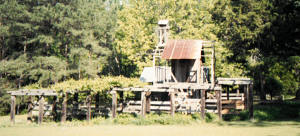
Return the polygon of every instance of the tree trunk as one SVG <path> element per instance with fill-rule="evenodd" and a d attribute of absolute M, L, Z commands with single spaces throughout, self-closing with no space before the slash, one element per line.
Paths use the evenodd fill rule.
<path fill-rule="evenodd" d="M 266 100 L 266 95 L 264 89 L 264 80 L 262 72 L 262 70 L 259 71 L 259 75 L 260 89 L 260 99 L 262 100 Z"/>

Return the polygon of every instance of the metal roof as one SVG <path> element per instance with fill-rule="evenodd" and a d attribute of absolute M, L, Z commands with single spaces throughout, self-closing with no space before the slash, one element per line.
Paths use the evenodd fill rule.
<path fill-rule="evenodd" d="M 163 59 L 195 59 L 200 58 L 201 54 L 202 45 L 202 41 L 200 40 L 168 40 L 168 41 L 165 46 L 164 49 L 162 56 Z"/>

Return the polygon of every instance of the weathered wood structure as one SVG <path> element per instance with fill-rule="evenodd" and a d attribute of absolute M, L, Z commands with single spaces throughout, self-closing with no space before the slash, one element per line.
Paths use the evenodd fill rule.
<path fill-rule="evenodd" d="M 11 96 L 11 105 L 10 118 L 12 123 L 15 123 L 15 114 L 16 100 L 16 96 L 29 96 L 28 113 L 28 120 L 32 121 L 32 113 L 33 107 L 32 96 L 37 96 L 38 98 L 39 107 L 38 124 L 41 124 L 43 120 L 44 112 L 44 97 L 50 97 L 48 96 L 56 97 L 57 95 L 56 91 L 51 90 L 33 89 L 29 90 L 25 89 L 21 90 L 15 91 L 11 91 L 9 92 Z"/>
<path fill-rule="evenodd" d="M 38 124 L 41 124 L 44 116 L 58 116 L 57 112 L 60 111 L 61 115 L 61 122 L 65 122 L 67 120 L 67 116 L 72 116 L 85 115 L 87 121 L 91 121 L 90 120 L 92 116 L 92 108 L 97 112 L 98 111 L 99 113 L 100 109 L 99 103 L 100 103 L 99 97 L 97 100 L 97 94 L 96 97 L 96 106 L 92 107 L 92 95 L 91 97 L 90 91 L 77 91 L 77 90 L 58 93 L 57 92 L 53 90 L 35 89 L 22 89 L 20 90 L 7 92 L 11 95 L 11 105 L 10 118 L 12 123 L 15 123 L 15 118 L 16 100 L 16 96 L 28 96 L 28 115 L 27 120 L 31 122 L 33 119 L 33 115 L 37 115 L 38 117 Z M 82 93 L 86 94 L 86 98 L 84 102 L 84 104 L 82 104 L 78 102 L 78 93 Z M 72 108 L 68 107 L 68 99 L 72 96 L 73 96 L 75 101 L 72 104 Z M 54 97 L 52 105 L 45 101 L 45 97 Z M 38 98 L 38 102 L 33 102 L 33 97 L 37 97 Z M 59 103 L 58 99 L 59 95 L 62 98 L 61 103 Z M 61 104 L 61 108 L 59 109 L 58 109 L 56 104 Z M 53 119 L 54 119 L 58 117 L 53 117 Z"/>
<path fill-rule="evenodd" d="M 154 111 L 169 111 L 172 116 L 176 112 L 190 113 L 201 112 L 202 118 L 204 118 L 206 112 L 218 113 L 221 120 L 223 114 L 227 114 L 236 112 L 246 109 L 250 111 L 250 117 L 253 113 L 252 98 L 252 81 L 247 78 L 219 78 L 215 79 L 215 58 L 214 41 L 195 40 L 172 40 L 168 39 L 168 34 L 169 28 L 167 20 L 162 20 L 158 22 L 158 33 L 159 41 L 153 53 L 153 66 L 144 68 L 140 80 L 151 84 L 143 88 L 115 88 L 110 92 L 115 96 L 117 92 L 128 91 L 141 92 L 141 101 L 131 101 L 127 102 L 126 107 L 121 109 L 124 112 L 139 112 L 143 117 L 147 112 Z M 244 86 L 243 93 L 238 92 L 234 94 L 227 89 L 225 95 L 222 88 L 230 88 L 230 86 Z M 158 101 L 153 97 L 150 96 L 155 93 L 168 93 L 169 99 L 162 101 Z M 113 98 L 112 114 L 115 118 L 117 110 L 117 96 Z"/>
<path fill-rule="evenodd" d="M 159 41 L 153 53 L 153 66 L 145 68 L 140 78 L 141 81 L 148 82 L 149 85 L 142 88 L 114 88 L 109 92 L 112 96 L 111 111 L 111 115 L 114 119 L 117 115 L 117 112 L 133 112 L 141 114 L 143 116 L 150 112 L 168 112 L 173 116 L 175 112 L 188 113 L 201 113 L 201 116 L 204 120 L 206 112 L 217 113 L 222 120 L 222 114 L 234 114 L 242 110 L 249 110 L 249 117 L 253 117 L 253 82 L 248 78 L 215 78 L 215 52 L 214 41 L 194 40 L 168 40 L 168 34 L 169 28 L 167 20 L 162 20 L 158 22 L 158 33 Z M 47 115 L 49 110 L 53 111 L 56 116 L 58 109 L 56 99 L 60 96 L 62 97 L 61 106 L 61 122 L 65 122 L 69 114 L 83 114 L 88 122 L 92 117 L 92 109 L 96 114 L 100 112 L 100 103 L 99 94 L 95 94 L 95 106 L 92 106 L 93 97 L 91 96 L 90 91 L 79 91 L 75 90 L 58 93 L 52 90 L 33 89 L 29 90 L 22 90 L 8 92 L 11 94 L 11 122 L 15 123 L 15 116 L 16 96 L 29 96 L 28 113 L 28 119 L 32 121 L 32 112 L 34 105 L 38 105 L 38 123 L 41 124 L 44 115 Z M 130 91 L 141 94 L 138 100 L 123 101 L 121 96 L 121 104 L 118 104 L 118 93 L 123 96 L 124 91 Z M 86 95 L 84 106 L 80 106 L 78 100 L 78 93 L 85 93 Z M 46 108 L 48 104 L 45 101 L 44 97 L 55 97 L 55 100 L 50 108 Z M 72 104 L 72 109 L 68 108 L 68 99 L 72 97 L 74 101 Z M 34 96 L 38 97 L 38 103 L 34 104 L 32 98 Z M 87 109 L 82 113 L 82 108 Z"/>

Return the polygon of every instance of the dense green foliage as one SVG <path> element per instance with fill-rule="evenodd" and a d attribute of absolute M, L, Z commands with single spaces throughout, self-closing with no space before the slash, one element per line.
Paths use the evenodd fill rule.
<path fill-rule="evenodd" d="M 297 94 L 300 99 L 300 74 L 300 41 L 299 36 L 300 16 L 300 0 L 241 0 L 237 1 L 231 0 L 167 0 L 163 1 L 155 0 L 134 1 L 112 0 L 53 0 L 49 1 L 23 0 L 0 0 L 0 107 L 1 113 L 6 113 L 9 106 L 6 91 L 26 86 L 31 87 L 54 88 L 58 90 L 75 89 L 101 91 L 106 90 L 117 84 L 125 87 L 136 85 L 137 79 L 129 79 L 121 77 L 112 78 L 106 76 L 110 75 L 130 77 L 138 77 L 144 66 L 151 66 L 151 51 L 157 43 L 156 29 L 158 20 L 167 18 L 170 22 L 170 39 L 199 39 L 216 41 L 216 77 L 251 77 L 254 81 L 255 94 L 260 94 L 261 99 L 265 99 L 266 94 L 275 95 L 293 95 Z"/>

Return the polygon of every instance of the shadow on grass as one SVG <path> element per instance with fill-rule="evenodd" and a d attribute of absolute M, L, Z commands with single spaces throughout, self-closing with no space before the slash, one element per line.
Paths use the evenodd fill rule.
<path fill-rule="evenodd" d="M 283 125 L 296 126 L 300 128 L 300 104 L 299 102 L 287 101 L 286 101 L 274 104 L 260 104 L 254 105 L 254 120 L 250 120 L 248 115 L 250 114 L 246 111 L 242 111 L 240 114 L 236 115 L 224 115 L 223 120 L 224 118 L 224 124 L 221 123 L 221 125 L 236 126 L 242 126 L 249 127 L 247 126 L 260 127 L 270 127 L 274 126 Z"/>

